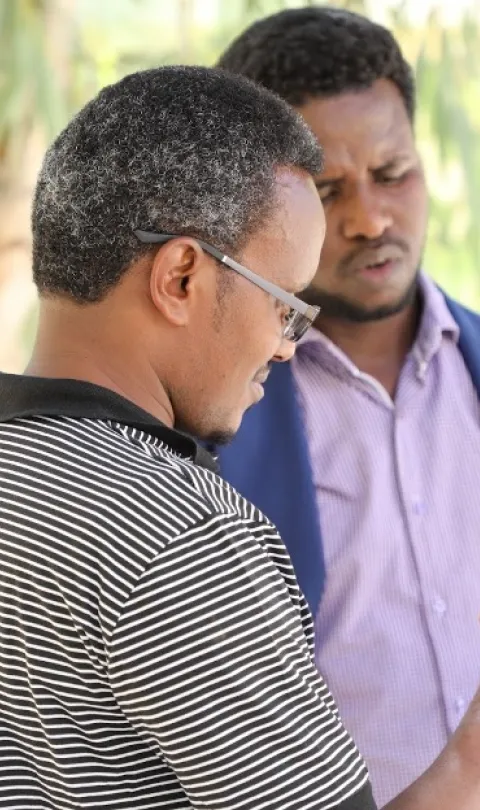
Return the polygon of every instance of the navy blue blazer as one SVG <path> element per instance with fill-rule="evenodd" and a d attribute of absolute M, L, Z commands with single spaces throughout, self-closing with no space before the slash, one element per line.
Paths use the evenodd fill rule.
<path fill-rule="evenodd" d="M 256 505 L 275 523 L 289 551 L 299 584 L 315 617 L 324 587 L 325 569 L 317 501 L 314 486 L 308 447 L 300 410 L 297 403 L 292 371 L 289 363 L 273 363 L 271 373 L 265 385 L 265 397 L 245 414 L 240 430 L 231 444 L 218 450 L 221 474 L 247 498 Z M 448 307 L 460 329 L 459 348 L 480 397 L 480 316 L 445 296 Z"/>

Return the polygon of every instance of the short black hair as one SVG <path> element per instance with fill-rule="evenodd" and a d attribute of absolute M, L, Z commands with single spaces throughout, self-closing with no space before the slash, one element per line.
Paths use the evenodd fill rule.
<path fill-rule="evenodd" d="M 334 96 L 345 92 L 366 89 L 378 79 L 389 79 L 396 85 L 403 99 L 409 118 L 413 122 L 415 103 L 415 90 L 413 74 L 392 34 L 384 27 L 355 12 L 324 6 L 285 10 L 257 21 L 236 38 L 220 58 L 218 65 L 234 73 L 244 75 L 275 92 L 293 106 L 300 106 L 310 99 L 321 96 Z"/>
<path fill-rule="evenodd" d="M 80 302 L 100 301 L 133 262 L 153 248 L 140 243 L 134 234 L 135 228 L 196 236 L 234 255 L 261 225 L 275 203 L 276 172 L 279 167 L 299 168 L 313 175 L 322 169 L 321 149 L 304 121 L 286 102 L 247 79 L 211 68 L 173 66 L 138 72 L 105 89 L 79 112 L 48 150 L 37 183 L 32 216 L 34 279 L 41 294 L 65 294 Z"/>

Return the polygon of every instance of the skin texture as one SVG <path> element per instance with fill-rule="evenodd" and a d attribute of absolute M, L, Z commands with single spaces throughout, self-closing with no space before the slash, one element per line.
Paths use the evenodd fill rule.
<path fill-rule="evenodd" d="M 62 296 L 42 297 L 37 341 L 27 373 L 41 376 L 78 378 L 110 388 L 156 416 L 165 423 L 207 440 L 225 440 L 238 430 L 245 410 L 259 401 L 270 362 L 287 360 L 294 354 L 294 344 L 282 339 L 283 311 L 271 296 L 206 255 L 193 238 L 180 237 L 155 250 L 128 270 L 120 282 L 98 303 L 80 305 Z M 323 210 L 311 176 L 300 170 L 280 169 L 277 174 L 275 206 L 268 218 L 260 224 L 236 259 L 290 292 L 302 291 L 311 281 L 317 268 L 325 230 Z M 230 282 L 219 296 L 222 273 L 234 273 Z"/>
<path fill-rule="evenodd" d="M 412 342 L 418 318 L 418 303 L 416 297 L 416 279 L 424 245 L 427 220 L 427 194 L 423 170 L 415 145 L 412 127 L 399 91 L 392 82 L 381 78 L 366 90 L 313 99 L 298 108 L 324 148 L 326 167 L 316 183 L 324 205 L 327 224 L 327 234 L 317 274 L 304 299 L 323 307 L 316 325 L 349 355 L 362 371 L 371 374 L 393 395 L 403 359 Z M 368 269 L 367 264 L 391 260 L 377 269 Z"/>

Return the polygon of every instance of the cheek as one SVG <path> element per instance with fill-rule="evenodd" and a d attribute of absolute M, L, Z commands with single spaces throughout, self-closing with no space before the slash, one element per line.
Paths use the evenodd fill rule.
<path fill-rule="evenodd" d="M 428 214 L 428 196 L 425 184 L 422 177 L 414 176 L 399 188 L 391 201 L 395 206 L 395 224 L 401 235 L 417 245 L 423 244 Z"/>
<path fill-rule="evenodd" d="M 418 247 L 422 247 L 426 238 L 426 234 L 428 215 L 428 199 L 426 193 L 413 196 L 410 202 L 409 213 L 409 228 L 413 239 Z"/>
<path fill-rule="evenodd" d="M 248 344 L 247 335 L 242 336 L 239 332 L 238 326 L 233 319 L 224 318 L 215 331 L 203 342 L 200 361 L 203 371 L 204 387 L 218 404 L 239 396 L 239 387 L 246 376 L 245 368 L 248 364 L 248 353 L 244 350 Z"/>
<path fill-rule="evenodd" d="M 211 390 L 215 389 L 219 400 L 235 404 L 235 399 L 243 401 L 244 393 L 251 384 L 255 375 L 269 364 L 280 348 L 282 327 L 280 314 L 272 298 L 263 291 L 247 283 L 238 285 L 238 292 L 226 298 L 215 330 L 209 331 L 202 363 L 206 375 L 210 381 Z"/>
<path fill-rule="evenodd" d="M 227 325 L 221 337 L 221 357 L 222 369 L 227 369 L 233 385 L 240 387 L 250 383 L 258 371 L 270 363 L 281 343 L 281 327 L 280 316 L 273 303 L 267 296 L 260 295 L 260 301 L 252 302 L 252 306 L 247 308 L 242 312 L 238 311 Z"/>
<path fill-rule="evenodd" d="M 315 280 L 319 280 L 323 277 L 328 277 L 330 271 L 333 271 L 339 260 L 345 254 L 345 244 L 338 238 L 339 226 L 339 221 L 334 212 L 326 212 L 326 229 L 325 238 L 321 252 L 318 272 Z"/>

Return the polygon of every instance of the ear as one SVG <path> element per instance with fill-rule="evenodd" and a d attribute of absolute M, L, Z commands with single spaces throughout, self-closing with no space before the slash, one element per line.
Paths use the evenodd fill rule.
<path fill-rule="evenodd" d="M 185 326 L 188 322 L 192 306 L 198 297 L 199 288 L 208 277 L 205 272 L 208 268 L 208 259 L 196 241 L 188 237 L 177 237 L 159 248 L 152 263 L 150 275 L 150 293 L 152 302 L 156 308 L 172 325 Z"/>

